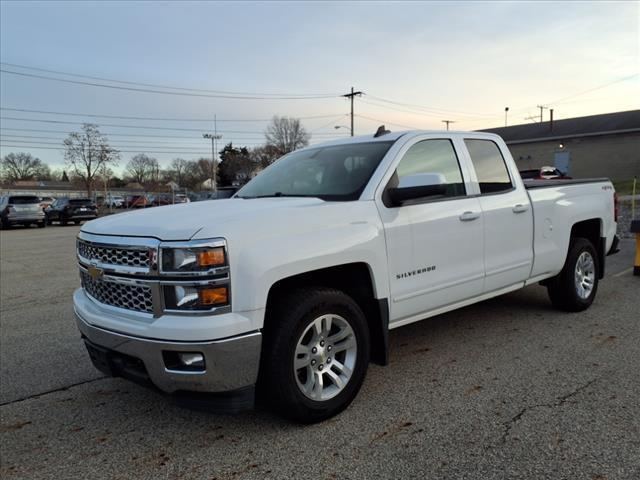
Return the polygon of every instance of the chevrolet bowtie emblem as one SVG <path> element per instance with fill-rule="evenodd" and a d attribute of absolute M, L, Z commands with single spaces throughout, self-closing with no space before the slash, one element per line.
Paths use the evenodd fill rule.
<path fill-rule="evenodd" d="M 93 280 L 96 280 L 103 276 L 104 272 L 103 270 L 94 266 L 90 266 L 87 271 Z"/>

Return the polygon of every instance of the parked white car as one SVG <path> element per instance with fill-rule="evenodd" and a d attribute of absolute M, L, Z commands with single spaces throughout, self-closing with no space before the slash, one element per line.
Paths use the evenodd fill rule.
<path fill-rule="evenodd" d="M 105 207 L 118 208 L 122 208 L 124 203 L 124 198 L 123 196 L 115 195 L 108 194 L 105 199 L 103 204 Z"/>
<path fill-rule="evenodd" d="M 104 372 L 150 383 L 167 393 L 207 392 L 216 409 L 237 410 L 253 406 L 255 390 L 283 415 L 301 422 L 321 421 L 348 407 L 363 383 L 369 362 L 388 363 L 388 330 L 538 283 L 546 286 L 553 306 L 566 311 L 586 310 L 594 300 L 605 266 L 605 256 L 616 251 L 613 185 L 606 179 L 534 181 L 525 185 L 502 138 L 488 133 L 414 131 L 358 137 L 311 146 L 283 157 L 252 180 L 231 199 L 190 203 L 102 218 L 83 225 L 77 241 L 82 287 L 73 294 L 77 322 L 95 366 Z"/>

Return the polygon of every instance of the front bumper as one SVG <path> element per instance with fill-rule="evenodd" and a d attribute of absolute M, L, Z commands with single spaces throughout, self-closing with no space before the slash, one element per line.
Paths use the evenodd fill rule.
<path fill-rule="evenodd" d="M 253 387 L 257 379 L 261 349 L 261 332 L 254 332 L 220 340 L 197 342 L 178 342 L 135 337 L 100 328 L 89 324 L 76 313 L 76 322 L 96 367 L 109 375 L 120 376 L 144 383 L 148 382 L 166 393 L 191 392 L 216 393 L 231 392 Z M 205 369 L 201 371 L 180 371 L 167 368 L 163 352 L 200 352 L 205 358 Z"/>

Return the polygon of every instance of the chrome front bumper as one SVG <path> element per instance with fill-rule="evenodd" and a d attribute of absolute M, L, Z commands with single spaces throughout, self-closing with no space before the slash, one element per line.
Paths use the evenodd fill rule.
<path fill-rule="evenodd" d="M 236 391 L 256 384 L 260 360 L 262 336 L 260 332 L 255 332 L 220 340 L 197 342 L 179 342 L 163 341 L 131 336 L 93 326 L 85 322 L 76 312 L 76 322 L 96 367 L 108 374 L 130 378 L 134 376 L 141 380 L 148 380 L 159 389 L 167 393 L 184 392 L 195 392 L 218 393 Z M 205 369 L 201 371 L 180 371 L 167 368 L 163 352 L 199 352 L 205 357 Z M 135 372 L 128 376 L 125 370 L 120 370 L 117 366 L 129 362 Z M 94 355 L 97 351 L 96 346 L 100 350 L 102 361 L 97 361 Z"/>

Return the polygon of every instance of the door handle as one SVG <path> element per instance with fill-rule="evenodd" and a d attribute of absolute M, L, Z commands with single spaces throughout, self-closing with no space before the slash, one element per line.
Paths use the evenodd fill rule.
<path fill-rule="evenodd" d="M 459 220 L 464 222 L 467 221 L 472 221 L 478 219 L 480 216 L 480 214 L 475 212 L 469 211 L 465 212 L 459 216 Z"/>
<path fill-rule="evenodd" d="M 528 210 L 528 206 L 526 205 L 518 204 L 513 207 L 512 211 L 517 214 L 526 212 Z"/>

